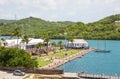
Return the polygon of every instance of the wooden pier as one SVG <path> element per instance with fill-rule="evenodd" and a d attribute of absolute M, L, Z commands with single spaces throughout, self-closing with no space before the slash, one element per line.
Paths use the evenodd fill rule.
<path fill-rule="evenodd" d="M 118 75 L 114 76 L 109 76 L 102 74 L 88 74 L 82 73 L 78 73 L 78 75 L 80 78 L 87 79 L 120 79 L 120 76 L 116 76 Z"/>

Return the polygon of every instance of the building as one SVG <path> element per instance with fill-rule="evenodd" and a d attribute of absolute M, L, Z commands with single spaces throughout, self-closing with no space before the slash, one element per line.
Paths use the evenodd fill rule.
<path fill-rule="evenodd" d="M 120 24 L 120 20 L 116 21 L 113 23 L 117 24 Z"/>
<path fill-rule="evenodd" d="M 67 48 L 88 48 L 89 47 L 87 42 L 85 40 L 81 39 L 73 39 L 73 42 L 71 42 L 69 41 L 66 45 Z"/>
<path fill-rule="evenodd" d="M 38 43 L 44 43 L 44 40 L 42 39 L 29 38 L 29 41 L 27 45 L 25 42 L 22 42 L 22 39 L 8 39 L 3 42 L 2 41 L 2 46 L 9 47 L 18 47 L 18 48 L 26 50 L 27 49 L 35 48 Z"/>

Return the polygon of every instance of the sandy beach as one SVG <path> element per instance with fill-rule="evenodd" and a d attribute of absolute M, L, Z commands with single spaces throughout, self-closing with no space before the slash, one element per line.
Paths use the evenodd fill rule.
<path fill-rule="evenodd" d="M 95 48 L 90 48 L 88 49 L 87 49 L 81 52 L 79 52 L 75 54 L 65 58 L 61 59 L 54 59 L 54 61 L 50 64 L 47 65 L 43 67 L 40 68 L 45 69 L 52 69 L 64 64 L 74 59 L 79 57 L 80 58 L 91 51 L 95 50 L 93 49 Z"/>

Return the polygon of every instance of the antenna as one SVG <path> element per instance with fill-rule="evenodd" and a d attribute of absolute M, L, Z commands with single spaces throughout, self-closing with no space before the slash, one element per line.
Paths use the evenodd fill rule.
<path fill-rule="evenodd" d="M 28 33 L 30 36 L 30 16 L 28 19 Z"/>
<path fill-rule="evenodd" d="M 17 17 L 15 13 L 15 26 L 17 26 L 16 22 L 17 18 L 16 20 Z"/>

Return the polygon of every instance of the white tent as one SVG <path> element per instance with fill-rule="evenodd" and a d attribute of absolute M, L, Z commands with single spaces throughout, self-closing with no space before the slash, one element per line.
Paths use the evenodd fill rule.
<path fill-rule="evenodd" d="M 71 42 L 69 41 L 66 45 L 66 47 L 71 48 L 84 48 L 88 47 L 88 44 L 85 40 L 81 39 L 73 39 L 73 42 Z"/>

